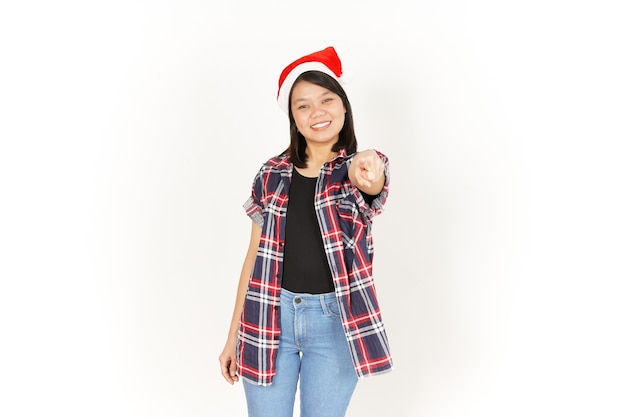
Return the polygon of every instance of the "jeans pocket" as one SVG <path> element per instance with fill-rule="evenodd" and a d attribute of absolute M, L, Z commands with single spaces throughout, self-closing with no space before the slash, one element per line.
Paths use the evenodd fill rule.
<path fill-rule="evenodd" d="M 326 307 L 327 307 L 326 311 L 326 315 L 331 316 L 336 318 L 340 318 L 340 315 L 339 308 L 337 300 L 333 300 L 331 301 L 326 303 Z"/>

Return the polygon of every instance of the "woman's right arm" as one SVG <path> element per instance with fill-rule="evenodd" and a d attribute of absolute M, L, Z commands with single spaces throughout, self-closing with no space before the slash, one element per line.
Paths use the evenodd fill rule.
<path fill-rule="evenodd" d="M 252 222 L 252 227 L 249 246 L 242 267 L 237 292 L 235 305 L 225 346 L 219 358 L 221 368 L 221 372 L 226 381 L 232 384 L 239 380 L 236 368 L 236 349 L 239 325 L 249 281 L 256 258 L 261 235 L 261 229 L 256 223 Z"/>

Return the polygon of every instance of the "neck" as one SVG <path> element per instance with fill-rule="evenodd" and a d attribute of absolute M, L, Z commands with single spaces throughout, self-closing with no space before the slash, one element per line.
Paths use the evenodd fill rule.
<path fill-rule="evenodd" d="M 337 154 L 337 152 L 331 150 L 334 143 L 329 145 L 326 144 L 322 145 L 311 144 L 307 144 L 306 152 L 307 156 L 307 163 L 309 166 L 320 167 L 325 163 L 333 159 Z"/>

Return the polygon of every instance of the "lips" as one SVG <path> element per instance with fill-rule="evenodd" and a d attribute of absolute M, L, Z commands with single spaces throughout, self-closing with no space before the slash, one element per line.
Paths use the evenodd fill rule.
<path fill-rule="evenodd" d="M 323 122 L 315 124 L 311 126 L 311 129 L 317 130 L 322 129 L 326 127 L 332 123 L 329 121 L 325 121 L 327 122 Z"/>

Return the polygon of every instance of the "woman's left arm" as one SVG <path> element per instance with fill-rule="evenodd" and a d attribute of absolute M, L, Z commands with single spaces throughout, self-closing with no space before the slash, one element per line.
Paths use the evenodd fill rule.
<path fill-rule="evenodd" d="M 350 165 L 348 173 L 350 181 L 360 190 L 364 193 L 374 196 L 378 195 L 382 191 L 385 181 L 384 164 L 375 150 L 371 149 L 365 151 L 359 152 L 355 155 Z"/>

